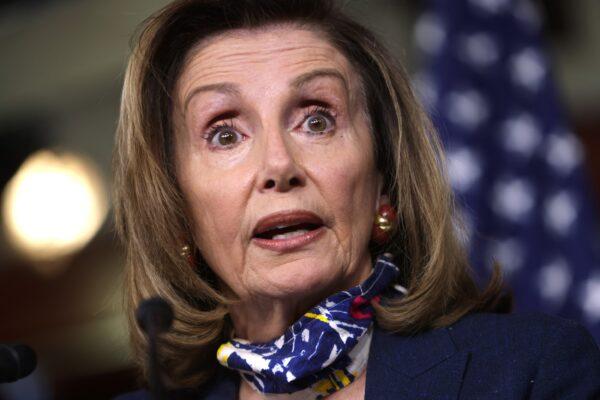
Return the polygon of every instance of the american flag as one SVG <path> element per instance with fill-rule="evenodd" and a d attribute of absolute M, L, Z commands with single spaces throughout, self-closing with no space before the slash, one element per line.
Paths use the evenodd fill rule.
<path fill-rule="evenodd" d="M 468 243 L 473 266 L 480 276 L 488 275 L 493 259 L 501 262 L 507 282 L 514 292 L 516 311 L 540 311 L 578 320 L 588 327 L 600 344 L 600 238 L 588 177 L 585 172 L 583 148 L 566 121 L 553 81 L 548 55 L 543 50 L 540 13 L 529 0 L 432 0 L 415 25 L 415 41 L 425 56 L 424 70 L 415 76 L 415 83 L 444 141 L 450 179 L 466 223 L 464 238 Z"/>

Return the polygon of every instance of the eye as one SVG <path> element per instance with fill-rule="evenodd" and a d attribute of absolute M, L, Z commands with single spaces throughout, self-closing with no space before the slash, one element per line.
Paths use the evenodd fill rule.
<path fill-rule="evenodd" d="M 234 147 L 240 142 L 244 140 L 244 136 L 242 134 L 238 133 L 236 128 L 232 121 L 224 121 L 219 124 L 211 128 L 204 138 L 209 144 L 210 148 L 222 149 L 226 149 Z"/>
<path fill-rule="evenodd" d="M 303 128 L 308 132 L 312 134 L 322 134 L 333 129 L 335 126 L 335 119 L 331 112 L 326 108 L 322 106 L 314 106 L 309 109 L 306 113 L 304 119 Z"/>

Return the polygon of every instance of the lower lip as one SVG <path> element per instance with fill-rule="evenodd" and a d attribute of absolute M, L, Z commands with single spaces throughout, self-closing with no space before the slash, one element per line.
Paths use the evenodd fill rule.
<path fill-rule="evenodd" d="M 322 226 L 318 228 L 300 235 L 288 238 L 275 240 L 259 238 L 253 238 L 251 242 L 262 248 L 273 251 L 282 252 L 290 251 L 298 249 L 319 239 L 325 233 L 325 227 Z"/>

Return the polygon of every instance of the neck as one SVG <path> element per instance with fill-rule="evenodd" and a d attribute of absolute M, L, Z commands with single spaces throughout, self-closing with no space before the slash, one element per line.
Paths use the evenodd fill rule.
<path fill-rule="evenodd" d="M 319 292 L 291 294 L 283 298 L 277 298 L 265 296 L 252 296 L 240 302 L 230 306 L 230 312 L 236 337 L 259 343 L 270 341 L 282 335 L 285 331 L 290 326 L 307 311 L 327 297 L 335 293 L 357 285 L 368 277 L 372 269 L 372 263 L 370 255 L 354 269 L 355 273 L 349 275 L 342 279 L 335 281 L 330 285 Z"/>
<path fill-rule="evenodd" d="M 269 399 L 312 399 L 325 397 L 339 392 L 346 387 L 343 398 L 360 398 L 364 392 L 364 385 L 353 384 L 366 369 L 374 325 L 375 307 L 381 295 L 398 276 L 399 270 L 388 255 L 382 255 L 375 265 L 375 269 L 365 270 L 365 278 L 355 275 L 356 281 L 349 287 L 339 289 L 334 294 L 320 297 L 319 305 L 290 325 L 289 315 L 295 315 L 288 310 L 306 310 L 306 304 L 293 299 L 289 302 L 277 301 L 261 309 L 266 303 L 254 304 L 251 313 L 247 313 L 244 319 L 239 318 L 250 306 L 238 305 L 233 316 L 235 326 L 242 334 L 251 340 L 239 340 L 233 339 L 222 344 L 217 351 L 217 358 L 222 366 L 241 371 L 243 380 L 248 382 L 251 388 L 262 393 L 270 393 L 262 397 Z M 347 280 L 331 276 L 328 281 L 341 282 Z M 240 392 L 244 391 L 247 386 L 241 386 Z M 274 321 L 266 322 L 273 316 Z M 262 318 L 254 318 L 258 314 Z"/>
<path fill-rule="evenodd" d="M 306 311 L 311 306 L 305 307 L 297 298 L 295 302 L 288 299 L 255 299 L 252 301 L 245 301 L 230 307 L 230 312 L 235 332 L 236 337 L 259 343 L 270 341 L 282 335 L 289 326 L 296 320 L 300 310 Z"/>

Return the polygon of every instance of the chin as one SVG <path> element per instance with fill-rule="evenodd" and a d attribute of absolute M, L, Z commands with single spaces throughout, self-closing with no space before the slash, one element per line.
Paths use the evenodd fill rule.
<path fill-rule="evenodd" d="M 297 299 L 303 297 L 313 299 L 317 302 L 329 295 L 332 290 L 339 286 L 343 275 L 342 266 L 332 253 L 326 256 L 319 254 L 303 254 L 290 254 L 271 261 L 271 263 L 262 264 L 259 269 L 255 271 L 257 280 L 256 289 L 264 296 L 278 298 L 283 298 L 287 297 Z"/>

